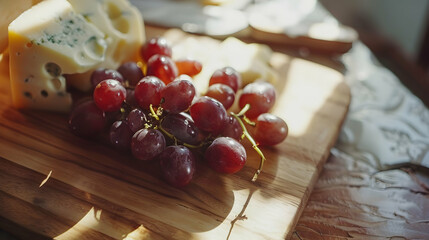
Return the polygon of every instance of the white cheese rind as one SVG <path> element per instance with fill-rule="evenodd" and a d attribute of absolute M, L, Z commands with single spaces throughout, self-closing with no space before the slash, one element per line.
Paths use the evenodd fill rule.
<path fill-rule="evenodd" d="M 71 96 L 66 91 L 66 82 L 63 74 L 74 73 L 82 73 L 92 69 L 104 61 L 107 43 L 104 39 L 104 34 L 74 11 L 71 5 L 65 0 L 46 0 L 34 6 L 22 14 L 10 24 L 8 29 L 10 60 L 10 75 L 13 105 L 18 108 L 28 108 L 67 112 L 71 106 Z"/>

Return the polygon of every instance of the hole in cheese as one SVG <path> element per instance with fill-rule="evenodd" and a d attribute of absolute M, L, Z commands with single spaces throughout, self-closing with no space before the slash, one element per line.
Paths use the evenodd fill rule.
<path fill-rule="evenodd" d="M 104 6 L 106 13 L 107 11 L 108 16 L 110 19 L 114 28 L 123 33 L 128 33 L 130 28 L 129 22 L 123 16 L 123 14 L 119 7 L 118 7 L 114 4 L 110 2 Z"/>
<path fill-rule="evenodd" d="M 49 62 L 45 64 L 45 69 L 48 73 L 49 75 L 53 77 L 57 77 L 61 75 L 61 67 L 55 63 L 51 62 Z"/>
<path fill-rule="evenodd" d="M 101 41 L 94 36 L 93 36 L 86 41 L 83 50 L 84 48 L 84 54 L 89 57 L 93 59 L 103 59 L 106 47 Z"/>
<path fill-rule="evenodd" d="M 122 18 L 118 18 L 120 19 L 117 19 L 112 22 L 115 28 L 121 32 L 124 33 L 128 33 L 129 29 L 129 23 L 126 19 Z"/>
<path fill-rule="evenodd" d="M 108 3 L 105 7 L 110 19 L 115 19 L 121 17 L 122 15 L 120 8 L 119 8 L 114 4 L 110 2 L 111 3 Z"/>
<path fill-rule="evenodd" d="M 42 96 L 44 97 L 48 97 L 48 92 L 46 90 L 42 90 L 41 93 Z"/>
<path fill-rule="evenodd" d="M 59 78 L 53 78 L 52 80 L 51 78 L 51 83 L 53 87 L 57 90 L 60 90 L 63 84 L 62 83 L 61 79 Z"/>
<path fill-rule="evenodd" d="M 32 99 L 32 94 L 31 93 L 26 91 L 25 93 L 24 91 L 24 96 L 30 99 Z"/>

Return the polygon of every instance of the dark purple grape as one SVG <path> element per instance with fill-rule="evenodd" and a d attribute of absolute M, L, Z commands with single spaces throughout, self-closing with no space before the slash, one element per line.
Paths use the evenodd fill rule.
<path fill-rule="evenodd" d="M 130 88 L 127 88 L 126 91 L 126 100 L 125 100 L 128 105 L 133 107 L 137 107 L 138 105 L 135 98 L 135 90 Z"/>
<path fill-rule="evenodd" d="M 215 139 L 212 143 L 207 149 L 204 157 L 210 167 L 214 170 L 221 173 L 235 173 L 242 169 L 246 162 L 247 157 L 245 149 L 239 142 L 232 138 L 226 137 L 220 137 Z"/>
<path fill-rule="evenodd" d="M 131 148 L 133 156 L 138 159 L 143 161 L 147 161 L 152 159 L 159 155 L 166 147 L 166 142 L 164 136 L 160 131 L 152 129 L 140 129 L 133 135 L 131 143 Z"/>
<path fill-rule="evenodd" d="M 191 104 L 193 99 L 195 95 L 195 88 L 192 82 L 186 79 L 178 79 L 165 86 L 165 87 L 161 92 L 161 96 L 164 100 L 162 107 L 170 113 L 179 113 L 188 109 Z"/>
<path fill-rule="evenodd" d="M 131 110 L 127 117 L 126 119 L 131 131 L 134 133 L 143 128 L 144 128 L 145 123 L 150 124 L 152 119 L 147 111 L 136 108 L 136 109 Z"/>
<path fill-rule="evenodd" d="M 124 80 L 128 81 L 129 85 L 134 86 L 144 77 L 143 73 L 141 69 L 137 64 L 137 63 L 130 61 L 132 62 L 127 62 L 122 64 L 117 70 L 123 76 Z"/>
<path fill-rule="evenodd" d="M 147 76 L 145 77 L 139 81 L 135 88 L 135 98 L 137 103 L 141 108 L 145 109 L 149 109 L 151 104 L 155 107 L 159 106 L 161 99 L 161 91 L 165 88 L 165 84 L 158 78 L 154 76 Z"/>
<path fill-rule="evenodd" d="M 222 105 L 226 108 L 224 109 L 229 109 L 232 105 L 234 103 L 235 97 L 235 93 L 232 88 L 231 88 L 227 85 L 217 83 L 219 84 L 214 84 L 209 87 L 206 93 L 206 95 L 215 99 L 222 103 Z"/>
<path fill-rule="evenodd" d="M 242 108 L 247 104 L 250 104 L 250 109 L 246 112 L 246 116 L 250 118 L 255 118 L 261 114 L 269 111 L 274 105 L 276 97 L 276 93 L 273 85 L 267 82 L 253 82 L 244 87 L 239 99 L 239 107 Z"/>
<path fill-rule="evenodd" d="M 253 132 L 253 138 L 258 144 L 268 146 L 272 146 L 280 143 L 287 137 L 288 133 L 288 127 L 285 121 L 281 118 L 269 113 L 265 113 L 258 116 L 256 120 L 256 126 Z"/>
<path fill-rule="evenodd" d="M 221 135 L 225 137 L 229 137 L 233 138 L 237 140 L 240 140 L 242 136 L 243 132 L 243 130 L 241 126 L 235 117 L 231 116 L 229 116 L 227 120 L 227 122 L 221 133 Z"/>
<path fill-rule="evenodd" d="M 97 68 L 91 75 L 91 83 L 94 89 L 101 81 L 109 79 L 113 79 L 118 81 L 121 83 L 125 82 L 124 81 L 124 79 L 122 75 L 118 71 L 111 69 L 101 68 Z"/>
<path fill-rule="evenodd" d="M 193 120 L 188 114 L 184 113 L 179 113 L 177 114 L 169 114 L 162 119 L 161 126 L 164 130 L 173 135 L 181 142 L 193 145 L 197 145 L 202 141 L 202 136 L 199 132 L 198 128 L 195 125 Z"/>
<path fill-rule="evenodd" d="M 117 111 L 109 112 L 105 112 L 106 119 L 107 123 L 107 125 L 111 125 L 112 124 L 116 121 L 120 120 L 122 116 L 122 112 L 119 110 Z"/>
<path fill-rule="evenodd" d="M 104 112 L 97 107 L 93 100 L 83 102 L 75 107 L 72 111 L 69 117 L 69 122 L 68 120 L 69 127 L 72 133 L 78 136 L 86 138 L 91 138 L 95 137 L 105 129 L 106 125 L 106 117 Z"/>
<path fill-rule="evenodd" d="M 190 114 L 196 125 L 201 130 L 209 132 L 213 134 L 219 134 L 225 126 L 228 116 L 226 111 L 223 105 L 218 101 L 210 97 L 204 96 L 199 98 L 194 102 L 190 108 Z"/>
<path fill-rule="evenodd" d="M 133 133 L 128 125 L 127 121 L 119 120 L 118 120 L 111 125 L 109 133 L 109 138 L 111 145 L 115 147 L 115 148 L 123 151 L 128 150 L 130 149 L 131 143 L 131 139 L 133 135 Z"/>
<path fill-rule="evenodd" d="M 179 145 L 173 145 L 166 148 L 159 156 L 160 163 L 162 174 L 165 180 L 171 185 L 177 187 L 182 187 L 190 183 L 193 177 L 195 170 L 196 166 L 196 162 L 195 158 L 193 154 L 187 147 Z"/>

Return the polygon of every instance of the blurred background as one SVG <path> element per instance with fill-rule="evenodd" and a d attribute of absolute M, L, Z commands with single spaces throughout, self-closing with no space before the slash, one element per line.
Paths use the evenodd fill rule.
<path fill-rule="evenodd" d="M 242 37 L 251 37 L 251 41 L 271 42 L 271 46 L 276 44 L 302 50 L 305 56 L 320 53 L 325 56 L 333 53 L 338 55 L 348 52 L 356 38 L 356 31 L 360 40 L 369 48 L 380 62 L 394 73 L 401 81 L 407 87 L 429 107 L 429 0 L 402 1 L 398 0 L 350 0 L 346 1 L 326 0 L 178 0 L 129 0 L 140 9 L 147 23 L 168 27 L 177 27 L 189 32 L 200 34 L 205 34 L 220 38 L 231 35 Z M 204 5 L 223 6 L 222 10 L 214 8 L 203 7 Z M 251 29 L 250 35 L 247 30 Z"/>
<path fill-rule="evenodd" d="M 346 1 L 324 0 L 318 0 L 337 19 L 344 24 L 353 27 L 359 34 L 360 40 L 366 44 L 373 52 L 380 62 L 396 74 L 405 85 L 425 102 L 426 106 L 429 106 L 429 1 L 425 0 L 402 1 L 400 0 L 352 0 Z"/>
<path fill-rule="evenodd" d="M 400 0 L 352 0 L 346 1 L 324 0 L 319 1 L 339 20 L 343 23 L 352 27 L 359 31 L 362 37 L 383 37 L 385 41 L 389 41 L 398 45 L 411 60 L 418 62 L 422 48 L 424 43 L 424 39 L 428 26 L 429 1 L 425 0 L 402 1 Z"/>

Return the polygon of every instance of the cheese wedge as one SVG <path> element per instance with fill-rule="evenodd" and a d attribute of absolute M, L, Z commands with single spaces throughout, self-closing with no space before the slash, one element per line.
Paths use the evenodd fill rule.
<path fill-rule="evenodd" d="M 74 11 L 70 3 L 65 0 L 45 0 L 26 11 L 13 21 L 8 27 L 10 63 L 10 72 L 11 88 L 13 105 L 18 108 L 29 108 L 68 112 L 71 106 L 71 96 L 66 91 L 66 82 L 63 74 L 72 73 L 82 73 L 94 68 L 104 61 L 108 43 L 104 40 L 104 34 L 82 16 Z"/>
<path fill-rule="evenodd" d="M 230 36 L 221 43 L 220 47 L 225 59 L 225 64 L 234 68 L 241 74 L 242 80 L 244 85 L 259 80 L 264 80 L 274 84 L 278 81 L 278 77 L 269 64 L 272 54 L 272 50 L 266 45 L 254 43 L 247 44 L 238 39 Z"/>
<path fill-rule="evenodd" d="M 228 66 L 232 67 L 239 72 L 242 78 L 243 85 L 259 80 L 263 80 L 275 84 L 278 80 L 278 73 L 274 70 L 270 64 L 273 54 L 272 50 L 266 45 L 254 43 L 248 44 L 234 37 L 230 37 L 219 43 L 213 39 L 188 37 L 173 44 L 174 59 L 192 58 L 201 62 L 203 66 L 202 71 L 197 75 L 193 77 L 195 86 L 198 92 L 204 94 L 207 90 L 209 83 L 209 79 L 215 70 Z"/>
<path fill-rule="evenodd" d="M 105 34 L 105 39 L 108 45 L 105 56 L 105 60 L 97 66 L 112 69 L 117 69 L 121 63 L 126 61 L 137 60 L 139 53 L 139 49 L 145 40 L 143 20 L 139 11 L 126 0 L 68 0 L 71 4 L 76 12 L 83 15 L 89 22 L 93 24 L 101 31 Z M 68 83 L 81 91 L 87 91 L 91 89 L 91 85 L 89 79 L 92 71 L 84 73 L 67 76 Z"/>

